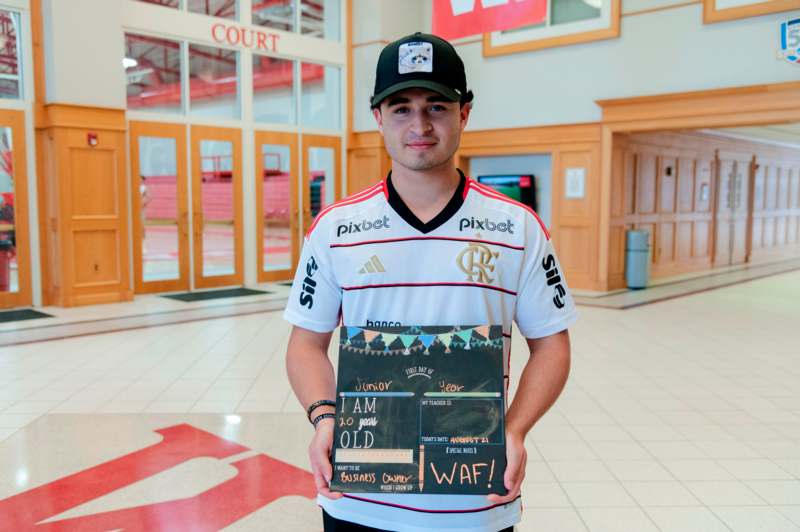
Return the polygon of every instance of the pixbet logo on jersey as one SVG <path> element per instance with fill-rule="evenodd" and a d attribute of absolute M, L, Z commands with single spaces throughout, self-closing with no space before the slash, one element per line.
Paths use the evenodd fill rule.
<path fill-rule="evenodd" d="M 554 304 L 559 310 L 565 306 L 564 296 L 567 294 L 561 282 L 561 278 L 556 263 L 555 257 L 551 254 L 550 254 L 543 260 L 542 265 L 545 271 L 548 286 L 555 286 L 555 297 L 552 299 Z"/>
<path fill-rule="evenodd" d="M 350 222 L 347 224 L 338 225 L 337 229 L 337 238 L 343 234 L 348 234 L 360 232 L 365 232 L 374 229 L 390 228 L 388 216 L 384 216 L 383 219 L 379 218 L 373 221 L 365 220 L 359 223 Z"/>
<path fill-rule="evenodd" d="M 299 300 L 301 305 L 306 307 L 310 310 L 313 306 L 313 295 L 315 292 L 315 288 L 317 285 L 316 281 L 312 279 L 314 273 L 318 270 L 318 266 L 313 256 L 311 256 L 308 261 L 306 267 L 306 276 L 303 281 L 302 289 Z"/>
<path fill-rule="evenodd" d="M 513 234 L 513 222 L 509 219 L 505 222 L 494 222 L 486 218 L 482 220 L 472 217 L 468 218 L 462 218 L 459 223 L 459 230 L 462 231 L 465 229 L 474 229 L 491 231 L 506 232 Z"/>

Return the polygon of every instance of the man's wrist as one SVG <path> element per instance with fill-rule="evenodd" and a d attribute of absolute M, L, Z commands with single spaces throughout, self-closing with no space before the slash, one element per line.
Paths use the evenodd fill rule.
<path fill-rule="evenodd" d="M 322 428 L 327 428 L 328 426 L 333 427 L 335 424 L 335 414 L 330 413 L 330 415 L 326 414 L 321 414 L 319 419 L 314 424 L 315 431 L 319 431 Z"/>
<path fill-rule="evenodd" d="M 526 436 L 528 431 L 521 427 L 511 424 L 506 424 L 506 432 L 508 438 L 517 440 L 523 442 Z"/>

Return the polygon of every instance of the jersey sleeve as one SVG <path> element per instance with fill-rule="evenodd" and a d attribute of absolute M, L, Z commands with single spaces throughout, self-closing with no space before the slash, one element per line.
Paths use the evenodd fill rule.
<path fill-rule="evenodd" d="M 297 326 L 317 332 L 328 332 L 335 329 L 339 321 L 342 296 L 342 289 L 336 280 L 329 254 L 328 243 L 324 241 L 326 233 L 320 225 L 309 235 L 305 237 L 300 259 L 293 282 L 288 302 L 283 315 L 284 319 Z"/>
<path fill-rule="evenodd" d="M 551 241 L 535 218 L 531 215 L 526 223 L 526 258 L 522 269 L 515 311 L 515 319 L 522 335 L 527 338 L 541 338 L 563 331 L 576 321 L 577 315 L 573 299 L 570 293 L 560 264 Z"/>

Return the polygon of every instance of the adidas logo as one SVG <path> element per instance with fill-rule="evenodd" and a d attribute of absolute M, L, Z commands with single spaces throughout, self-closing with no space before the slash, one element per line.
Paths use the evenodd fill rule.
<path fill-rule="evenodd" d="M 373 255 L 365 264 L 359 271 L 358 273 L 363 274 L 369 273 L 384 272 L 386 271 L 383 265 L 377 255 Z"/>

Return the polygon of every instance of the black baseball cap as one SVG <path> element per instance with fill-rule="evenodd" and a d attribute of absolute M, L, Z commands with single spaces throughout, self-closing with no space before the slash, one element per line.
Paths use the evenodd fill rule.
<path fill-rule="evenodd" d="M 382 50 L 377 63 L 375 87 L 371 102 L 372 109 L 378 107 L 383 100 L 394 93 L 410 88 L 424 88 L 437 92 L 450 100 L 465 103 L 472 101 L 473 95 L 467 88 L 465 71 L 463 62 L 452 45 L 447 41 L 434 35 L 417 32 L 390 43 Z"/>

